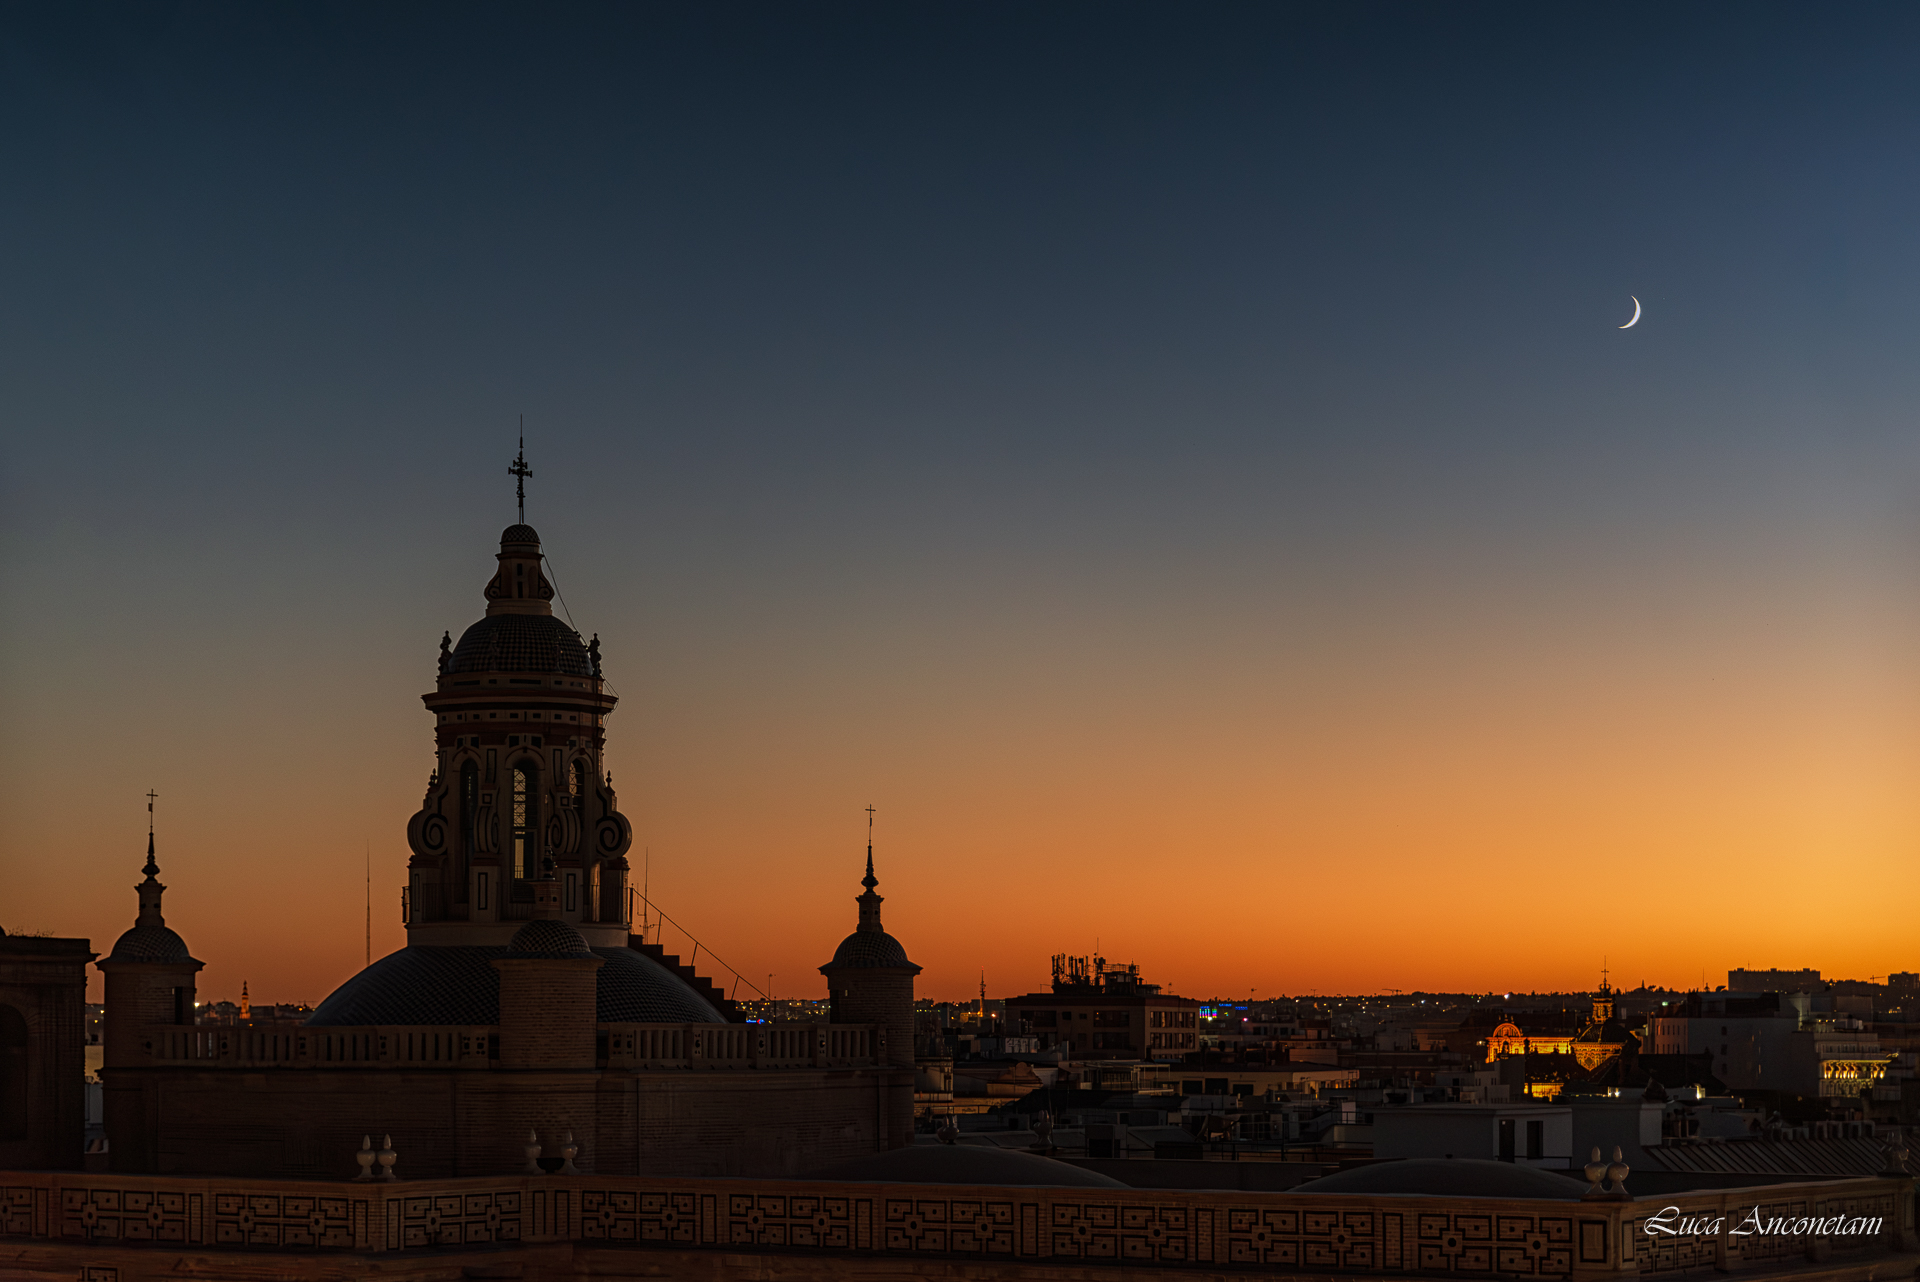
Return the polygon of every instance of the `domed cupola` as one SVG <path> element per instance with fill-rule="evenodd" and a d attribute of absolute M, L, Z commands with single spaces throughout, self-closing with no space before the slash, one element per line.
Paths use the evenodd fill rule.
<path fill-rule="evenodd" d="M 903 945 L 882 928 L 880 908 L 885 899 L 876 893 L 877 881 L 873 868 L 871 844 L 868 846 L 866 874 L 861 883 L 865 889 L 856 901 L 860 913 L 856 930 L 842 941 L 829 965 L 834 968 L 911 968 L 916 974 L 920 969 L 909 960 Z"/>
<path fill-rule="evenodd" d="M 551 674 L 587 679 L 595 675 L 592 655 L 575 630 L 553 615 L 550 603 L 556 594 L 542 570 L 543 559 L 538 535 L 530 525 L 516 524 L 503 531 L 496 575 L 486 584 L 487 609 L 484 617 L 470 626 L 443 657 L 442 674 L 503 672 Z"/>
<path fill-rule="evenodd" d="M 602 678 L 598 638 L 589 643 L 553 612 L 554 588 L 545 573 L 540 535 L 523 520 L 503 530 L 494 574 L 485 586 L 486 615 L 465 630 L 457 644 L 443 636 L 435 690 L 423 698 L 435 721 L 437 760 L 422 807 L 409 824 L 410 859 L 406 922 L 412 943 L 504 946 L 530 914 L 542 860 L 553 858 L 563 917 L 595 948 L 627 944 L 630 824 L 621 811 L 603 759 L 606 718 L 617 702 Z"/>
<path fill-rule="evenodd" d="M 106 960 L 112 962 L 155 963 L 198 965 L 181 936 L 165 924 L 160 902 L 166 886 L 157 880 L 157 871 L 151 836 L 147 862 L 143 869 L 145 880 L 136 887 L 139 898 L 139 910 L 135 925 L 121 935 Z"/>
<path fill-rule="evenodd" d="M 819 968 L 828 981 L 832 1023 L 884 1024 L 886 1044 L 881 1058 L 910 1068 L 913 1064 L 914 978 L 922 969 L 909 960 L 903 945 L 884 930 L 881 921 L 882 897 L 877 894 L 873 863 L 870 812 L 866 872 L 862 880 L 863 892 L 856 900 L 860 912 L 856 930 L 842 941 L 830 962 Z"/>
<path fill-rule="evenodd" d="M 180 935 L 165 924 L 160 906 L 165 887 L 159 880 L 151 818 L 144 880 L 136 887 L 140 908 L 134 926 L 120 936 L 108 956 L 95 963 L 104 975 L 105 1025 L 102 1052 L 105 1122 L 112 1144 L 110 1163 L 115 1171 L 153 1171 L 159 1158 L 138 1122 L 141 1115 L 137 1087 L 129 1085 L 125 1074 L 147 1062 L 144 1046 L 155 1026 L 194 1024 L 196 1012 L 196 976 L 204 964 L 192 956 Z"/>
<path fill-rule="evenodd" d="M 119 937 L 105 962 L 112 963 L 183 965 L 198 969 L 203 964 L 192 957 L 182 937 L 166 925 L 162 911 L 162 897 L 167 887 L 158 880 L 154 833 L 150 824 L 148 857 L 143 868 L 144 880 L 136 886 L 138 909 L 136 923 Z"/>

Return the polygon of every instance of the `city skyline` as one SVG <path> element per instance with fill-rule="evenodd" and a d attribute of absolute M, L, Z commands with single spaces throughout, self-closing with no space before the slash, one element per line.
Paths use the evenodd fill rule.
<path fill-rule="evenodd" d="M 1920 449 L 1911 433 L 1919 184 L 1892 164 L 1920 135 L 1920 100 L 1899 65 L 1916 19 L 1895 9 L 1671 14 L 1656 42 L 1632 14 L 1303 9 L 1175 15 L 1120 6 L 1095 30 L 1066 11 L 825 15 L 583 11 L 568 20 L 393 14 L 370 41 L 349 16 L 20 14 L 5 36 L 9 262 L 0 310 L 10 463 L 1 495 L 15 575 L 0 628 L 9 930 L 113 940 L 131 921 L 152 788 L 168 918 L 205 962 L 204 994 L 316 1002 L 362 967 L 369 854 L 374 957 L 400 947 L 406 825 L 434 765 L 426 693 L 440 636 L 473 623 L 514 489 L 504 470 L 525 415 L 528 507 L 566 607 L 621 697 L 607 748 L 654 899 L 750 981 L 808 998 L 852 914 L 872 804 L 879 893 L 931 996 L 1037 989 L 1052 953 L 1106 951 L 1183 994 L 1590 989 L 1601 972 L 1682 989 L 1738 966 L 1810 967 L 1856 979 L 1911 969 L 1920 758 Z"/>

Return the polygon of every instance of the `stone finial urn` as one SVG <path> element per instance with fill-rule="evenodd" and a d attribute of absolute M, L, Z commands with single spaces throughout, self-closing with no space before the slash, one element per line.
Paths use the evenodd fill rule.
<path fill-rule="evenodd" d="M 1607 1168 L 1607 1176 L 1612 1182 L 1610 1193 L 1617 1198 L 1629 1196 L 1624 1182 L 1631 1169 L 1623 1159 L 1622 1147 L 1616 1145 L 1613 1150 L 1611 1163 Z"/>
<path fill-rule="evenodd" d="M 1583 1167 L 1583 1173 L 1590 1183 L 1590 1188 L 1584 1196 L 1594 1197 L 1603 1196 L 1602 1180 L 1607 1176 L 1608 1164 L 1602 1160 L 1601 1151 L 1598 1146 L 1593 1146 L 1590 1159 Z"/>
<path fill-rule="evenodd" d="M 384 1135 L 382 1145 L 376 1156 L 381 1169 L 378 1179 L 383 1180 L 395 1180 L 394 1168 L 397 1160 L 397 1154 L 393 1148 L 390 1135 Z"/>

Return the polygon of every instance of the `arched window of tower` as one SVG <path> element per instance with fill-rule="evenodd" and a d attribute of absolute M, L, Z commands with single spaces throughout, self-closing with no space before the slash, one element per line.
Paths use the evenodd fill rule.
<path fill-rule="evenodd" d="M 538 766 L 534 760 L 523 758 L 513 764 L 511 774 L 512 867 L 516 883 L 538 876 L 538 844 L 540 839 Z"/>

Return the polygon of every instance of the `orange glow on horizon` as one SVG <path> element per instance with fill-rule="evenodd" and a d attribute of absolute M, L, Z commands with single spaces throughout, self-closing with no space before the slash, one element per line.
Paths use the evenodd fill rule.
<path fill-rule="evenodd" d="M 1022 630 L 1019 604 L 963 635 L 906 614 L 852 634 L 740 630 L 723 645 L 615 610 L 596 623 L 622 703 L 610 721 L 608 760 L 635 828 L 634 880 L 701 941 L 700 969 L 727 989 L 822 997 L 819 967 L 853 926 L 870 801 L 885 922 L 922 967 L 921 995 L 962 1000 L 1044 989 L 1052 953 L 1102 951 L 1184 996 L 1591 989 L 1606 956 L 1620 985 L 1713 986 L 1730 966 L 1814 966 L 1842 978 L 1916 968 L 1905 910 L 1920 888 L 1911 855 L 1920 831 L 1909 781 L 1920 771 L 1920 691 L 1905 659 L 1814 619 L 1757 630 L 1728 603 L 1701 600 L 1632 631 L 1598 601 L 1525 611 L 1505 633 L 1394 601 L 1308 631 L 1284 613 L 1250 610 L 1206 621 L 1060 615 Z M 358 622 L 353 652 L 301 652 L 294 638 L 256 637 L 247 647 L 275 662 L 111 670 L 77 688 L 75 715 L 54 714 L 56 684 L 30 694 L 19 715 L 51 727 L 52 747 L 19 776 L 40 803 L 16 815 L 6 929 L 88 936 L 102 953 L 133 919 L 148 786 L 154 787 L 167 918 L 204 962 L 202 997 L 317 1002 L 363 964 L 363 843 L 373 847 L 373 955 L 399 948 L 405 828 L 431 768 L 431 730 L 421 706 L 440 626 L 403 616 Z M 664 943 L 685 958 L 693 943 L 669 927 Z"/>

